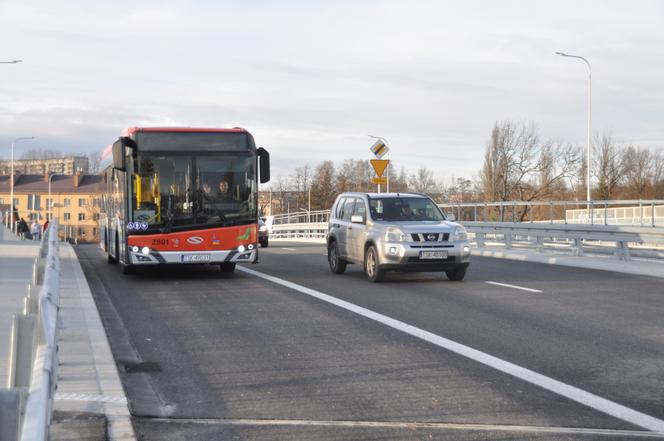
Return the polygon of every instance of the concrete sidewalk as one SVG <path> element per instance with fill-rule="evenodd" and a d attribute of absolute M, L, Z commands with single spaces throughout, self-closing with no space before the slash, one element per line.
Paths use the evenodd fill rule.
<path fill-rule="evenodd" d="M 60 281 L 59 351 L 58 386 L 54 407 L 54 419 L 51 429 L 51 440 L 136 440 L 126 398 L 102 323 L 88 285 L 73 248 L 68 243 L 60 243 L 61 272 Z M 32 265 L 38 251 L 38 242 L 24 241 L 0 241 L 0 354 L 0 377 L 4 384 L 7 376 L 7 363 L 11 316 L 22 310 L 22 300 L 31 277 Z"/>

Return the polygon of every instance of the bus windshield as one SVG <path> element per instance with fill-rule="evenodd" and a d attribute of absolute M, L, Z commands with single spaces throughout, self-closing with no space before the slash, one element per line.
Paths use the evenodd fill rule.
<path fill-rule="evenodd" d="M 193 228 L 203 228 L 245 224 L 254 222 L 257 217 L 255 195 L 256 176 L 255 157 L 239 154 L 213 154 L 207 153 L 199 155 L 161 154 L 140 153 L 134 163 L 132 184 L 131 221 L 147 227 L 147 231 L 157 229 L 163 232 Z"/>

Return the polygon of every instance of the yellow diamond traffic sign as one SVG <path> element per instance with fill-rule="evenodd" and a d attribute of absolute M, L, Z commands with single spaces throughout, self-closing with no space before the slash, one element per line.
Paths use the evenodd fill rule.
<path fill-rule="evenodd" d="M 389 160 L 382 160 L 377 159 L 373 160 L 370 160 L 371 163 L 376 173 L 377 177 L 381 178 L 383 174 L 389 163 Z"/>
<path fill-rule="evenodd" d="M 370 149 L 378 159 L 380 159 L 389 151 L 389 147 L 381 140 L 377 140 L 370 148 Z"/>

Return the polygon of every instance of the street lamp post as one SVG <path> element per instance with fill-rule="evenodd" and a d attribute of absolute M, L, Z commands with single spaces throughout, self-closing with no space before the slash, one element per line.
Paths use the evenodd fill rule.
<path fill-rule="evenodd" d="M 54 173 L 49 176 L 48 185 L 48 205 L 49 203 L 48 212 L 48 221 L 51 222 L 53 217 L 52 212 L 53 205 L 51 188 L 52 188 L 52 178 L 59 175 Z"/>
<path fill-rule="evenodd" d="M 16 64 L 22 62 L 22 60 L 13 60 L 9 61 L 0 61 L 0 64 Z"/>
<path fill-rule="evenodd" d="M 581 56 L 568 54 L 561 52 L 556 52 L 557 55 L 564 57 L 576 58 L 582 60 L 588 66 L 588 107 L 587 130 L 587 154 L 586 161 L 587 159 L 586 170 L 587 198 L 587 202 L 591 201 L 590 169 L 591 165 L 591 93 L 592 89 L 591 85 L 592 75 L 591 66 L 588 60 Z"/>
<path fill-rule="evenodd" d="M 11 147 L 10 175 L 10 205 L 12 221 L 13 222 L 12 231 L 16 234 L 15 228 L 15 224 L 13 221 L 15 211 L 14 204 L 14 147 L 15 143 L 19 142 L 19 141 L 35 139 L 35 136 L 28 137 L 21 137 L 17 138 L 12 142 Z"/>
<path fill-rule="evenodd" d="M 388 161 L 386 180 L 386 192 L 390 193 L 389 192 L 389 163 Z M 386 146 L 390 144 L 388 142 L 385 138 L 377 136 L 372 135 L 368 135 L 369 137 L 374 139 L 378 139 L 384 142 Z M 387 157 L 389 162 L 389 160 L 390 154 L 388 149 Z M 379 188 L 380 190 L 380 185 Z"/>

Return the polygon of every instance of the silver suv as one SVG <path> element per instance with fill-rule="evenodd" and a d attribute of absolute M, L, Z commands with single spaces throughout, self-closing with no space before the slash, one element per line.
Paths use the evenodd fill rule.
<path fill-rule="evenodd" d="M 367 277 L 371 282 L 377 282 L 384 278 L 385 272 L 390 270 L 424 272 L 444 271 L 450 280 L 459 281 L 464 278 L 470 259 L 470 247 L 464 227 L 447 219 L 438 206 L 426 195 L 415 193 L 342 193 L 336 200 L 331 210 L 327 237 L 328 259 L 331 271 L 336 274 L 343 274 L 348 263 L 362 264 Z"/>

